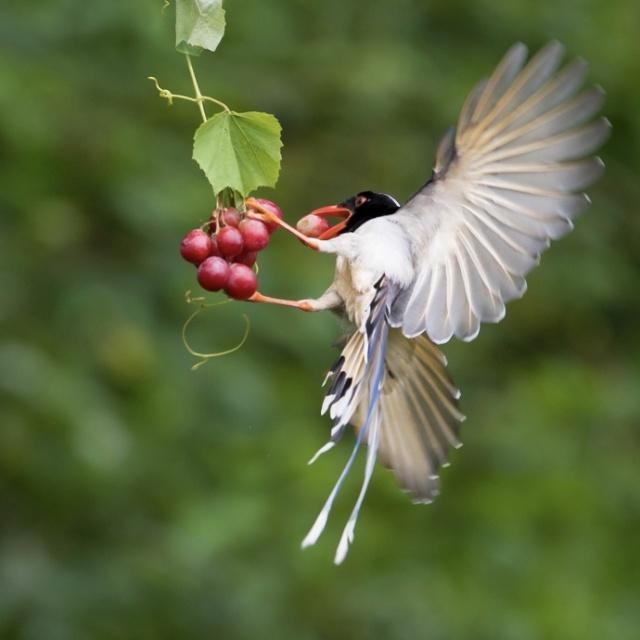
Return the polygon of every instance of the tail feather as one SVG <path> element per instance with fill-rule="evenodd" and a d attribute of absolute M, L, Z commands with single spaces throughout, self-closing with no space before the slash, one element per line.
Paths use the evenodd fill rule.
<path fill-rule="evenodd" d="M 350 470 L 354 462 L 364 436 L 367 432 L 363 429 L 357 438 L 351 454 L 339 478 L 308 533 L 303 540 L 301 544 L 303 549 L 314 544 L 318 539 L 325 528 L 328 517 L 336 497 Z"/>
<path fill-rule="evenodd" d="M 365 466 L 365 475 L 359 496 L 341 536 L 336 552 L 334 560 L 335 564 L 341 564 L 346 557 L 350 545 L 354 539 L 356 522 L 363 502 L 374 470 L 379 445 L 380 431 L 380 425 L 382 417 L 382 413 L 380 407 L 376 406 L 368 441 L 368 448 Z"/>
<path fill-rule="evenodd" d="M 380 349 L 381 328 L 386 326 L 386 317 L 388 309 L 389 291 L 384 279 L 380 279 L 375 286 L 374 293 L 366 319 L 362 326 L 349 337 L 340 355 L 325 377 L 324 384 L 331 382 L 322 404 L 321 416 L 328 412 L 333 422 L 330 439 L 335 444 L 342 436 L 364 395 L 367 395 L 367 380 L 373 370 L 371 366 L 372 355 Z M 312 461 L 316 460 L 320 455 L 333 447 L 327 443 L 313 456 Z"/>
<path fill-rule="evenodd" d="M 407 491 L 416 502 L 430 502 L 439 494 L 439 469 L 447 465 L 450 449 L 461 446 L 458 436 L 464 416 L 457 407 L 460 393 L 451 380 L 446 370 L 446 360 L 437 347 L 424 335 L 410 340 L 404 337 L 400 331 L 392 330 L 389 336 L 386 358 L 386 373 L 381 399 L 383 417 L 380 440 L 379 457 L 382 464 L 393 471 L 403 489 Z M 368 399 L 364 396 L 358 408 L 351 421 L 358 428 Z"/>
<path fill-rule="evenodd" d="M 382 408 L 378 400 L 384 383 L 386 343 L 389 329 L 386 320 L 387 290 L 382 281 L 377 286 L 366 324 L 350 337 L 340 356 L 326 378 L 332 382 L 323 404 L 322 413 L 328 411 L 334 423 L 331 433 L 331 438 L 313 457 L 310 462 L 314 462 L 320 455 L 333 447 L 351 420 L 355 410 L 366 396 L 367 402 L 363 409 L 363 417 L 353 450 L 334 487 L 302 544 L 303 548 L 315 544 L 325 527 L 334 501 L 354 462 L 362 442 L 366 440 L 368 447 L 363 483 L 356 502 L 342 534 L 335 556 L 335 563 L 340 564 L 346 556 L 349 546 L 353 539 L 357 519 L 375 467 L 382 417 Z"/>
<path fill-rule="evenodd" d="M 370 385 L 366 420 L 361 432 L 366 434 L 368 448 L 365 466 L 365 473 L 361 490 L 340 540 L 335 557 L 335 564 L 341 564 L 345 558 L 350 544 L 353 540 L 355 528 L 360 509 L 364 500 L 374 470 L 379 444 L 379 434 L 383 411 L 378 400 L 384 381 L 386 344 L 388 332 L 388 325 L 384 321 L 380 329 L 380 345 L 376 350 L 376 358 L 375 369 Z"/>
<path fill-rule="evenodd" d="M 325 528 L 331 509 L 364 441 L 368 446 L 363 482 L 358 497 L 341 536 L 335 555 L 336 565 L 344 560 L 354 536 L 356 523 L 378 458 L 393 471 L 400 484 L 416 502 L 430 503 L 439 493 L 439 469 L 447 465 L 450 448 L 461 446 L 458 436 L 464 416 L 457 407 L 460 393 L 447 373 L 445 357 L 427 337 L 421 336 L 410 340 L 389 326 L 387 300 L 391 298 L 386 287 L 382 281 L 376 289 L 366 322 L 347 339 L 341 354 L 330 370 L 325 381 L 330 383 L 321 412 L 328 412 L 333 422 L 330 440 L 315 454 L 310 463 L 335 446 L 349 423 L 354 425 L 357 436 L 353 450 L 334 487 L 302 544 L 303 548 L 314 544 Z"/>

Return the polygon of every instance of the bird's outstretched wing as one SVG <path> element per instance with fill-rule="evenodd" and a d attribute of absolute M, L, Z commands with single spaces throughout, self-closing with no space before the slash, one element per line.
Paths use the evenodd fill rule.
<path fill-rule="evenodd" d="M 592 120 L 602 104 L 603 92 L 597 86 L 577 94 L 586 72 L 586 63 L 578 58 L 556 73 L 563 55 L 563 46 L 551 41 L 524 66 L 527 48 L 519 43 L 509 50 L 490 78 L 477 85 L 467 99 L 456 126 L 445 135 L 439 146 L 432 179 L 392 216 L 410 235 L 416 275 L 410 286 L 395 300 L 390 319 L 393 326 L 400 326 L 406 336 L 413 337 L 425 332 L 436 343 L 446 342 L 454 335 L 466 341 L 477 337 L 481 322 L 498 322 L 504 317 L 506 301 L 523 296 L 527 286 L 524 277 L 538 262 L 540 256 L 552 240 L 562 236 L 572 229 L 572 219 L 590 203 L 582 190 L 601 175 L 604 163 L 591 155 L 607 137 L 611 125 L 603 118 Z"/>

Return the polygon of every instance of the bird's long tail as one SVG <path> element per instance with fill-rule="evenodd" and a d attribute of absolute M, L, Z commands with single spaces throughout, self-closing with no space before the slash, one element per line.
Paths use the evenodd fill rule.
<path fill-rule="evenodd" d="M 408 340 L 399 329 L 390 329 L 387 322 L 389 293 L 383 283 L 378 283 L 366 324 L 350 336 L 325 381 L 331 383 L 323 405 L 322 413 L 328 412 L 333 421 L 331 437 L 310 462 L 335 445 L 349 424 L 353 425 L 357 434 L 354 448 L 346 465 L 317 519 L 303 542 L 303 547 L 314 544 L 324 529 L 333 503 L 353 464 L 362 443 L 368 444 L 364 481 L 356 503 L 342 535 L 335 557 L 336 564 L 343 560 L 353 539 L 356 522 L 377 459 L 394 473 L 401 487 L 418 503 L 431 503 L 438 494 L 440 468 L 447 466 L 450 450 L 461 446 L 459 439 L 460 426 L 464 418 L 458 407 L 459 392 L 448 375 L 445 357 L 425 335 Z"/>
<path fill-rule="evenodd" d="M 322 407 L 322 413 L 328 412 L 333 421 L 330 441 L 320 449 L 310 461 L 314 462 L 318 456 L 332 448 L 342 435 L 364 397 L 368 399 L 353 450 L 340 476 L 309 532 L 302 542 L 302 548 L 315 544 L 324 529 L 334 501 L 352 466 L 363 441 L 368 445 L 363 482 L 359 495 L 342 534 L 335 556 L 335 563 L 340 564 L 346 556 L 350 544 L 353 540 L 358 515 L 374 470 L 379 443 L 382 420 L 382 408 L 379 399 L 385 377 L 385 357 L 389 328 L 387 321 L 389 291 L 382 280 L 377 285 L 365 325 L 353 333 L 327 377 L 332 383 Z"/>

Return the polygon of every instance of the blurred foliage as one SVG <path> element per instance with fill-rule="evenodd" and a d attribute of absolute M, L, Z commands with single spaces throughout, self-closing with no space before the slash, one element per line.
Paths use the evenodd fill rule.
<path fill-rule="evenodd" d="M 603 151 L 608 173 L 592 193 L 593 205 L 571 236 L 552 249 L 529 279 L 529 291 L 499 326 L 486 326 L 475 343 L 446 345 L 451 372 L 464 391 L 465 445 L 444 475 L 442 497 L 429 507 L 412 506 L 388 472 L 378 468 L 347 564 L 336 570 L 330 559 L 361 478 L 354 473 L 318 546 L 303 553 L 298 547 L 347 456 L 348 442 L 309 469 L 305 461 L 325 439 L 329 424 L 318 416 L 323 371 L 335 356 L 327 347 L 341 328 L 330 315 L 302 316 L 285 309 L 228 304 L 198 319 L 191 340 L 202 350 L 226 349 L 242 336 L 241 311 L 248 310 L 254 328 L 243 350 L 193 372 L 179 333 L 189 311 L 182 292 L 194 286 L 194 271 L 178 259 L 177 244 L 184 231 L 206 218 L 212 205 L 210 187 L 189 155 L 198 112 L 191 104 L 165 105 L 145 76 L 154 75 L 175 92 L 190 91 L 185 61 L 173 49 L 173 10 L 161 14 L 161 1 L 2 0 L 0 18 L 0 637 L 32 640 L 138 638 L 417 639 L 495 640 L 637 638 L 640 625 L 639 497 L 640 341 L 639 333 L 640 201 L 640 4 L 635 0 L 370 0 L 284 0 L 227 2 L 228 32 L 217 53 L 196 60 L 203 89 L 238 109 L 275 112 L 284 126 L 284 163 L 278 190 L 262 192 L 280 201 L 289 219 L 367 187 L 406 197 L 428 177 L 435 141 L 455 117 L 468 90 L 517 39 L 535 49 L 554 36 L 591 62 L 591 80 L 605 86 L 614 135 Z M 332 263 L 279 233 L 261 264 L 262 289 L 269 294 L 302 297 L 320 294 L 332 276 Z"/>

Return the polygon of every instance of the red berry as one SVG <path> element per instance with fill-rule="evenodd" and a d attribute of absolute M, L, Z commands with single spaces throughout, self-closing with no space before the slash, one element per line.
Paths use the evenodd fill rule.
<path fill-rule="evenodd" d="M 299 220 L 296 225 L 297 230 L 309 237 L 318 237 L 329 228 L 329 224 L 326 219 L 314 214 L 308 214 Z"/>
<path fill-rule="evenodd" d="M 223 256 L 230 259 L 240 254 L 244 249 L 243 237 L 240 231 L 236 227 L 228 226 L 219 230 L 216 236 L 218 249 Z"/>
<path fill-rule="evenodd" d="M 259 251 L 265 248 L 269 242 L 269 233 L 266 224 L 258 220 L 246 219 L 239 224 L 239 229 L 242 235 L 245 250 L 250 251 Z"/>
<path fill-rule="evenodd" d="M 193 229 L 185 236 L 181 242 L 180 249 L 180 253 L 185 260 L 194 264 L 198 265 L 206 259 L 210 254 L 212 243 L 210 236 L 200 229 Z"/>
<path fill-rule="evenodd" d="M 219 249 L 216 236 L 211 237 L 211 249 L 209 253 L 209 256 L 221 256 L 220 249 Z"/>
<path fill-rule="evenodd" d="M 257 198 L 256 200 L 257 202 L 279 218 L 283 220 L 283 214 L 281 210 L 278 205 L 271 201 L 263 198 Z M 269 222 L 264 222 L 270 234 L 274 232 L 279 226 L 275 223 Z"/>
<path fill-rule="evenodd" d="M 234 258 L 234 262 L 246 265 L 246 266 L 251 267 L 255 264 L 257 257 L 257 251 L 243 251 L 241 254 Z"/>
<path fill-rule="evenodd" d="M 226 293 L 232 298 L 240 300 L 245 300 L 252 296 L 257 289 L 257 279 L 256 275 L 252 269 L 245 265 L 236 263 L 229 266 L 229 275 L 224 288 Z"/>
<path fill-rule="evenodd" d="M 218 291 L 223 288 L 227 283 L 230 272 L 229 264 L 223 258 L 214 256 L 206 259 L 198 268 L 197 277 L 199 283 L 205 290 L 212 291 Z"/>
<path fill-rule="evenodd" d="M 224 225 L 235 227 L 238 227 L 241 219 L 241 216 L 238 210 L 234 208 L 226 208 L 221 211 L 220 215 L 220 219 Z"/>

